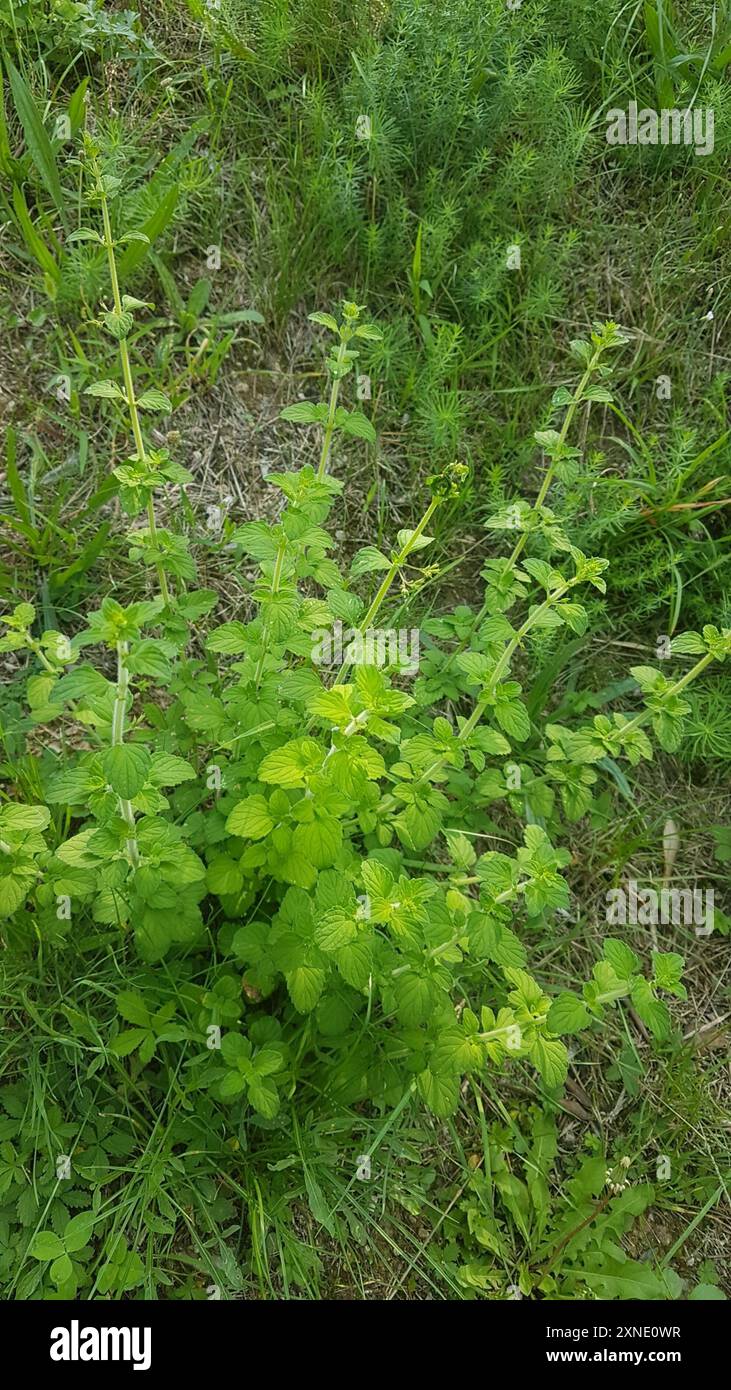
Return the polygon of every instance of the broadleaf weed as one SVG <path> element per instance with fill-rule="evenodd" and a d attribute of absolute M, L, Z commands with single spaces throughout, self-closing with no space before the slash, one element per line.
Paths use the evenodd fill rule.
<path fill-rule="evenodd" d="M 22 1297 L 157 1293 L 159 1284 L 128 1241 L 134 1224 L 168 1240 L 209 1206 L 229 1221 L 235 1193 L 257 1217 L 257 1155 L 278 1136 L 294 1151 L 266 1163 L 277 1174 L 297 1163 L 311 1216 L 333 1237 L 351 1189 L 405 1111 L 420 1108 L 448 1128 L 462 1103 L 504 1074 L 522 1076 L 555 1108 L 574 1056 L 630 1010 L 658 1052 L 674 1043 L 673 999 L 684 999 L 683 958 L 674 951 L 639 952 L 611 933 L 576 987 L 544 968 L 544 950 L 573 918 L 580 886 L 570 831 L 580 821 L 607 824 L 616 790 L 654 751 L 681 748 L 691 682 L 731 656 L 731 631 L 711 622 L 671 637 L 672 676 L 638 663 L 601 698 L 556 691 L 566 660 L 582 650 L 613 566 L 576 544 L 574 489 L 601 472 L 575 427 L 615 405 L 611 386 L 629 336 L 609 320 L 570 344 L 575 381 L 556 390 L 524 455 L 548 460 L 531 497 L 513 493 L 501 459 L 490 462 L 495 497 L 481 537 L 483 601 L 447 603 L 441 541 L 446 517 L 475 529 L 473 455 L 461 445 L 468 413 L 460 372 L 494 366 L 493 348 L 518 322 L 507 271 L 487 267 L 478 241 L 453 275 L 450 249 L 461 224 L 435 173 L 424 182 L 424 208 L 410 208 L 395 174 L 402 158 L 388 70 L 406 84 L 417 59 L 397 50 L 356 65 L 347 101 L 368 95 L 370 220 L 348 195 L 350 170 L 340 159 L 339 237 L 367 230 L 367 284 L 396 246 L 408 303 L 404 316 L 372 322 L 355 296 L 308 318 L 328 336 L 324 398 L 285 405 L 278 417 L 318 439 L 313 463 L 265 475 L 274 503 L 245 522 L 228 518 L 220 542 L 210 543 L 218 589 L 198 589 L 195 550 L 185 535 L 158 524 L 157 503 L 194 479 L 147 430 L 147 417 L 172 413 L 170 379 L 141 360 L 148 301 L 125 291 L 149 237 L 140 224 L 125 228 L 122 186 L 100 142 L 86 132 L 78 161 L 86 223 L 64 241 L 99 248 L 109 293 L 86 326 L 111 339 L 119 365 L 85 386 L 79 410 L 125 431 L 130 453 L 110 469 L 118 509 L 130 520 L 128 560 L 143 572 L 127 602 L 124 575 L 90 612 L 52 626 L 25 600 L 5 614 L 0 642 L 26 692 L 5 743 L 10 791 L 0 804 L 0 918 L 9 972 L 18 971 L 18 1019 L 40 1019 L 36 995 L 67 981 L 39 1035 L 53 1052 L 42 1085 L 5 1087 L 0 1183 L 23 1229 L 2 1259 Z M 616 1263 L 616 1243 L 653 1195 L 643 1184 L 631 1204 L 603 1153 L 575 1164 L 566 1202 L 547 1189 L 557 1137 L 544 1112 L 517 1142 L 521 1178 L 510 1169 L 507 1137 L 495 1129 L 485 1142 L 492 1176 L 475 1174 L 451 1224 L 460 1259 L 444 1258 L 457 1287 L 494 1294 L 510 1269 L 521 1294 L 593 1296 L 606 1280 L 629 1298 L 636 1278 L 648 1297 L 679 1296 L 677 1282 Z M 398 383 L 405 427 L 434 456 L 417 519 L 354 550 L 338 524 L 352 462 L 377 455 L 379 408 L 345 403 L 365 353 Z M 486 114 L 473 98 L 487 74 L 470 72 L 451 54 L 461 101 L 446 112 L 421 92 L 423 160 L 464 140 L 460 119 L 479 132 Z M 368 1116 L 341 1195 L 330 1204 L 313 1175 L 321 1122 L 355 1136 Z M 531 159 L 515 142 L 491 198 L 513 214 Z M 211 284 L 200 279 L 174 306 L 181 334 L 203 324 Z M 489 303 L 489 321 L 466 345 L 460 324 L 442 321 L 448 288 L 477 317 Z M 79 1129 L 59 1108 L 75 1070 L 91 1122 Z M 130 1177 L 126 1157 L 159 1109 L 161 1138 Z M 536 319 L 558 310 L 551 277 L 531 285 Z M 531 83 L 511 68 L 500 100 L 530 106 Z M 651 450 L 645 450 L 647 516 L 662 519 Z M 579 163 L 579 138 L 555 157 L 563 181 Z M 187 1288 L 217 1273 L 196 1246 Z M 264 1286 L 268 1244 L 256 1231 L 251 1259 Z M 505 1268 L 470 1258 L 470 1240 L 500 1257 Z M 168 1197 L 170 1171 L 184 1174 L 185 1201 Z M 470 175 L 471 197 L 490 163 L 483 149 Z M 201 359 L 212 382 L 229 344 Z M 211 618 L 229 579 L 237 606 Z M 609 536 L 612 521 L 603 516 L 583 534 Z M 380 240 L 374 211 L 380 198 L 389 203 Z M 250 322 L 254 311 L 237 309 L 220 323 Z M 305 41 L 297 26 L 273 51 Z M 431 35 L 418 21 L 420 63 Z M 15 216 L 28 232 L 19 184 Z M 43 1172 L 33 1170 L 44 1125 Z M 161 259 L 157 278 L 175 284 Z"/>
<path fill-rule="evenodd" d="M 388 603 L 392 586 L 434 541 L 426 529 L 445 499 L 458 497 L 468 469 L 457 463 L 431 479 L 432 498 L 415 529 L 401 531 L 391 557 L 371 546 L 356 554 L 349 579 L 328 555 L 334 544 L 325 524 L 343 486 L 328 470 L 336 431 L 371 439 L 369 422 L 338 405 L 339 385 L 356 360 L 352 339 L 376 339 L 378 331 L 346 302 L 341 320 L 318 312 L 313 319 L 338 336 L 327 403 L 287 407 L 284 418 L 324 429 L 319 465 L 268 479 L 285 497 L 277 522 L 249 521 L 232 532 L 230 544 L 261 571 L 252 589 L 255 617 L 212 627 L 207 640 L 214 668 L 185 655 L 185 622 L 165 624 L 172 601 L 154 525 L 153 488 L 166 482 L 165 464 L 144 445 L 127 341 L 138 302 L 122 297 L 116 279 L 107 187 L 94 153 L 90 155 L 113 288 L 113 307 L 100 320 L 119 342 L 125 391 L 99 382 L 87 394 L 126 398 L 137 453 L 114 473 L 126 500 L 145 501 L 161 597 L 125 605 L 108 596 L 73 639 L 51 631 L 32 637 L 33 606 L 21 604 L 8 619 L 4 650 L 25 648 L 46 674 L 28 677 L 37 722 L 58 718 L 85 727 L 95 747 L 56 764 L 44 784 L 46 806 L 7 805 L 3 811 L 3 911 L 36 924 L 68 902 L 70 924 L 86 914 L 124 938 L 131 929 L 144 961 L 204 949 L 215 901 L 224 915 L 217 946 L 243 973 L 244 990 L 265 1009 L 210 1051 L 190 1060 L 195 1084 L 211 1083 L 220 1099 L 274 1118 L 286 1072 L 286 1052 L 252 1053 L 283 1032 L 302 1066 L 301 1017 L 349 1020 L 378 1014 L 389 1027 L 374 1037 L 364 1094 L 376 1100 L 391 1073 L 416 1080 L 421 1097 L 437 1116 L 453 1113 L 463 1075 L 526 1057 L 551 1089 L 563 1083 L 568 1065 L 563 1035 L 600 1023 L 605 1008 L 628 996 L 651 1030 L 667 1037 L 669 1018 L 655 982 L 604 957 L 580 995 L 551 998 L 529 973 L 519 928 L 569 905 L 568 857 L 540 824 L 528 822 L 514 854 L 473 849 L 474 804 L 487 806 L 508 770 L 520 756 L 558 790 L 569 822 L 588 810 L 602 762 L 650 758 L 647 723 L 665 748 L 676 748 L 686 707 L 681 692 L 708 664 L 729 654 L 731 637 L 710 627 L 674 640 L 674 655 L 698 655 L 695 664 L 674 682 L 648 667 L 632 669 L 645 701 L 639 714 L 597 715 L 590 726 L 536 728 L 511 670 L 534 632 L 566 629 L 583 637 L 588 617 L 575 592 L 587 584 L 604 592 L 606 562 L 583 555 L 545 504 L 552 477 L 577 455 L 566 438 L 580 404 L 608 400 L 606 354 L 624 341 L 611 323 L 571 348 L 584 370 L 576 389 L 553 398 L 562 425 L 537 437 L 551 459 L 535 502 L 513 501 L 487 521 L 491 535 L 518 535 L 507 558 L 488 560 L 486 602 L 457 646 L 431 662 L 430 678 L 408 694 L 391 662 L 363 664 L 362 646 Z M 351 643 L 331 682 L 312 656 L 312 632 L 343 618 L 351 622 Z M 173 701 L 162 742 L 145 717 L 153 685 L 163 680 Z M 431 686 L 449 673 L 457 686 L 456 710 L 433 708 Z M 81 658 L 89 645 L 109 649 L 116 660 L 116 680 Z M 56 805 L 74 833 L 44 841 Z M 360 580 L 382 569 L 385 574 L 369 602 L 360 597 Z M 410 867 L 435 847 L 438 863 L 417 874 Z M 337 1049 L 343 1035 L 329 1023 L 320 1045 Z M 400 1070 L 386 1059 L 395 1047 L 403 1059 Z M 485 986 L 494 966 L 505 983 Z M 149 640 L 155 625 L 167 636 Z M 223 1022 L 214 1006 L 211 1027 Z"/>

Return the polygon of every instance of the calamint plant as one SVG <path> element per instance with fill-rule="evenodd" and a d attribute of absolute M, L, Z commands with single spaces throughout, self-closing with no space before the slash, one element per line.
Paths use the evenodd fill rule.
<path fill-rule="evenodd" d="M 443 507 L 458 507 L 470 483 L 467 467 L 455 462 L 429 477 L 421 520 L 399 531 L 390 550 L 367 544 L 344 567 L 331 526 L 342 492 L 335 448 L 376 439 L 370 419 L 340 403 L 342 384 L 378 331 L 354 302 L 312 319 L 332 336 L 329 399 L 288 406 L 283 418 L 322 429 L 319 462 L 267 478 L 279 499 L 278 518 L 227 525 L 221 544 L 232 566 L 254 568 L 247 612 L 204 627 L 218 596 L 194 587 L 195 568 L 183 538 L 155 527 L 154 490 L 189 480 L 182 469 L 144 442 L 139 411 L 169 408 L 155 390 L 138 397 L 129 342 L 135 315 L 147 306 L 119 291 L 111 213 L 115 189 L 88 140 L 84 159 L 103 226 L 76 234 L 101 240 L 107 255 L 113 303 L 99 319 L 118 344 L 121 380 L 94 382 L 87 392 L 126 414 L 135 450 L 114 472 L 123 509 L 148 521 L 131 535 L 132 553 L 150 567 L 157 593 L 133 603 L 108 595 L 77 632 L 36 631 L 36 610 L 24 602 L 6 617 L 1 649 L 26 656 L 29 739 L 42 748 L 34 797 L 13 796 L 0 808 L 0 902 L 6 942 L 21 952 L 63 950 L 78 932 L 171 973 L 175 996 L 161 1007 L 149 970 L 146 987 L 121 993 L 104 1048 L 138 1075 L 172 1066 L 184 1097 L 207 1091 L 228 1126 L 295 1123 L 298 1106 L 314 1091 L 342 1104 L 406 1105 L 416 1093 L 437 1117 L 455 1112 L 465 1078 L 509 1065 L 528 1065 L 550 1093 L 568 1076 L 567 1038 L 600 1027 L 607 1011 L 626 998 L 657 1040 L 671 1032 L 667 997 L 682 993 L 682 956 L 660 952 L 645 960 L 612 936 L 580 993 L 550 989 L 532 974 L 527 944 L 571 908 L 570 854 L 560 843 L 568 825 L 590 810 L 596 785 L 618 765 L 652 757 L 649 730 L 665 749 L 677 747 L 687 706 L 682 694 L 695 675 L 731 653 L 731 634 L 711 627 L 673 639 L 672 657 L 697 659 L 673 680 L 645 666 L 633 670 L 642 709 L 600 715 L 573 728 L 543 720 L 517 678 L 533 637 L 587 633 L 586 591 L 604 592 L 607 562 L 579 550 L 546 500 L 552 482 L 574 475 L 581 451 L 568 440 L 575 415 L 609 399 L 610 359 L 626 338 L 612 322 L 571 345 L 579 379 L 553 395 L 555 426 L 535 436 L 548 461 L 535 501 L 516 498 L 489 518 L 484 601 L 476 613 L 465 605 L 421 625 L 429 643 L 418 679 L 407 687 L 397 666 L 364 664 L 348 653 L 332 672 L 312 659 L 313 635 L 341 622 L 363 637 L 439 572 L 423 555 L 434 547 Z M 491 808 L 503 802 L 505 833 L 498 851 Z M 215 959 L 214 985 L 197 981 Z"/>
<path fill-rule="evenodd" d="M 101 168 L 99 150 L 91 136 L 85 132 L 81 170 L 86 182 L 86 200 L 90 209 L 99 209 L 103 229 L 82 228 L 70 234 L 69 240 L 92 243 L 104 247 L 111 290 L 111 307 L 103 309 L 94 324 L 104 329 L 118 345 L 122 377 L 121 384 L 109 379 L 98 380 L 86 388 L 85 394 L 121 403 L 127 415 L 135 452 L 113 471 L 119 486 L 120 505 L 129 516 L 145 513 L 148 526 L 135 529 L 130 536 L 133 546 L 129 557 L 155 568 L 160 594 L 165 605 L 170 604 L 171 590 L 168 575 L 191 580 L 196 571 L 183 538 L 156 527 L 154 491 L 169 484 L 182 485 L 191 482 L 191 474 L 171 459 L 166 449 L 147 447 L 143 435 L 140 412 L 171 413 L 172 405 L 166 394 L 155 388 L 147 389 L 137 396 L 129 343 L 135 327 L 135 312 L 153 307 L 148 303 L 120 290 L 116 249 L 129 243 L 149 243 L 149 237 L 140 230 L 126 231 L 115 238 L 109 206 L 121 186 L 121 180 Z"/>

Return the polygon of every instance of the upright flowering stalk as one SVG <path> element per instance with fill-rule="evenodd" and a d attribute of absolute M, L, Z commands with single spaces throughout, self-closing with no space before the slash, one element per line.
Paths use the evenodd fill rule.
<path fill-rule="evenodd" d="M 135 324 L 135 311 L 150 307 L 146 302 L 121 292 L 116 249 L 127 242 L 149 241 L 142 231 L 127 232 L 115 238 L 109 205 L 119 188 L 119 180 L 102 170 L 98 149 L 87 134 L 85 140 L 85 168 L 92 182 L 87 201 L 101 208 L 102 234 L 94 228 L 82 228 L 71 234 L 69 240 L 95 243 L 105 248 L 113 305 L 101 312 L 97 322 L 117 343 L 122 374 L 122 386 L 109 379 L 99 380 L 86 388 L 85 394 L 105 399 L 122 401 L 126 407 L 134 448 L 134 453 L 113 471 L 120 486 L 120 499 L 123 508 L 129 515 L 145 512 L 148 525 L 129 534 L 134 546 L 130 557 L 153 567 L 157 575 L 160 596 L 167 608 L 172 596 L 168 575 L 173 574 L 186 579 L 195 577 L 195 569 L 184 539 L 157 527 L 153 495 L 159 486 L 190 483 L 191 475 L 171 459 L 166 449 L 149 449 L 145 443 L 140 418 L 140 412 L 171 412 L 172 405 L 165 392 L 151 387 L 136 395 L 135 376 L 129 349 L 129 338 Z"/>
<path fill-rule="evenodd" d="M 333 345 L 326 359 L 326 367 L 331 383 L 328 401 L 319 403 L 301 402 L 283 409 L 280 418 L 299 423 L 319 423 L 325 427 L 316 479 L 322 480 L 328 471 L 334 434 L 340 430 L 345 434 L 363 439 L 372 444 L 376 441 L 375 429 L 363 412 L 350 410 L 338 405 L 341 383 L 354 368 L 360 354 L 354 344 L 355 340 L 378 341 L 383 336 L 372 323 L 360 323 L 360 316 L 365 308 L 349 301 L 343 301 L 340 324 L 330 313 L 318 312 L 309 315 L 310 320 L 325 327 L 337 336 L 337 346 Z"/>

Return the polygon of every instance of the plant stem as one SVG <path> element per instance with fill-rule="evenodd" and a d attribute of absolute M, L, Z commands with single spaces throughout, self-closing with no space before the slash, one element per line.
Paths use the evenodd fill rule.
<path fill-rule="evenodd" d="M 274 567 L 270 593 L 275 596 L 279 591 L 284 560 L 287 548 L 287 541 L 286 537 L 279 542 Z M 267 646 L 270 622 L 265 618 L 262 634 L 262 649 L 259 657 L 255 674 L 255 686 L 258 691 L 261 682 L 267 651 Z"/>
<path fill-rule="evenodd" d="M 572 587 L 576 581 L 572 579 L 553 591 L 528 617 L 506 647 L 495 668 L 489 685 L 475 704 L 472 713 L 458 734 L 457 741 L 461 743 L 468 739 L 491 701 L 497 686 L 507 668 L 514 653 L 524 637 L 537 622 L 541 614 L 546 611 Z M 448 755 L 443 755 L 427 768 L 410 786 L 415 789 L 433 777 L 443 766 Z M 389 795 L 381 804 L 380 810 L 385 813 L 397 806 L 396 799 Z"/>
<path fill-rule="evenodd" d="M 583 398 L 583 392 L 595 369 L 599 358 L 599 353 L 594 354 L 583 375 L 568 407 L 559 434 L 559 441 L 556 446 L 555 454 L 559 455 L 565 442 L 576 411 Z M 542 507 L 555 475 L 556 463 L 555 457 L 547 469 L 540 489 L 533 507 L 533 511 L 537 511 Z M 523 532 L 519 538 L 509 559 L 509 567 L 513 567 L 523 550 L 527 540 L 527 532 Z"/>
<path fill-rule="evenodd" d="M 341 379 L 339 375 L 335 375 L 332 380 L 329 402 L 328 414 L 320 459 L 318 468 L 317 477 L 320 481 L 325 475 L 328 465 L 335 422 L 336 411 Z M 347 348 L 347 341 L 341 337 L 337 357 L 337 363 L 339 367 L 343 365 Z"/>
<path fill-rule="evenodd" d="M 57 671 L 48 660 L 43 651 L 39 642 L 35 639 L 28 637 L 27 642 L 28 647 L 37 657 L 45 669 L 49 672 L 55 675 Z"/>
<path fill-rule="evenodd" d="M 101 205 L 104 230 L 104 243 L 106 251 L 115 313 L 121 315 L 123 311 L 108 202 L 97 162 L 93 160 L 92 165 L 97 181 L 97 190 Z M 118 343 L 132 431 L 137 457 L 141 463 L 147 458 L 136 401 L 130 356 L 126 340 L 122 338 Z M 152 495 L 148 495 L 147 515 L 151 541 L 155 546 L 157 539 L 157 534 Z M 170 594 L 164 569 L 158 561 L 156 568 L 161 595 L 166 605 L 170 602 Z"/>
<path fill-rule="evenodd" d="M 582 400 L 583 392 L 597 365 L 599 354 L 594 354 L 579 383 L 566 412 L 559 435 L 559 442 L 556 447 L 556 453 L 560 454 L 561 448 L 565 442 L 577 408 Z M 450 669 L 454 660 L 465 648 L 488 613 L 488 601 L 486 598 L 468 634 L 448 657 L 443 669 L 445 673 Z M 554 459 L 548 467 L 532 510 L 537 511 L 542 507 L 555 475 L 556 463 Z M 525 530 L 518 539 L 508 559 L 506 573 L 513 569 L 525 546 L 528 534 Z"/>
<path fill-rule="evenodd" d="M 417 544 L 442 499 L 434 496 L 417 526 L 411 534 L 408 541 L 393 559 L 361 624 L 353 630 L 356 635 L 363 636 L 368 630 L 386 598 L 397 573 Z M 343 663 L 334 684 L 340 684 L 343 676 L 351 662 L 346 659 Z"/>
<path fill-rule="evenodd" d="M 715 659 L 712 653 L 707 653 L 691 668 L 665 693 L 668 698 L 678 694 Z M 650 719 L 656 711 L 651 708 L 646 708 L 628 723 L 621 727 L 624 734 L 639 727 Z"/>
<path fill-rule="evenodd" d="M 125 714 L 129 682 L 129 673 L 126 662 L 128 648 L 126 642 L 119 641 L 117 645 L 117 684 L 112 719 L 112 746 L 122 746 L 124 739 Z M 130 800 L 118 797 L 120 813 L 130 831 L 130 835 L 125 845 L 131 864 L 135 869 L 139 864 L 139 853 L 135 831 L 135 816 Z"/>
<path fill-rule="evenodd" d="M 525 634 L 535 623 L 539 615 L 572 586 L 573 580 L 553 592 L 526 621 L 506 648 L 495 669 L 490 685 L 477 702 L 469 718 L 458 734 L 458 742 L 464 742 L 479 722 L 510 659 Z M 676 682 L 667 693 L 668 698 L 677 695 L 715 659 L 711 653 L 707 653 Z M 438 759 L 410 785 L 417 788 L 439 771 L 446 761 L 446 755 Z M 623 735 L 647 722 L 656 711 L 647 708 L 622 727 Z M 379 808 L 382 813 L 388 813 L 398 805 L 396 798 L 389 794 L 381 803 Z"/>

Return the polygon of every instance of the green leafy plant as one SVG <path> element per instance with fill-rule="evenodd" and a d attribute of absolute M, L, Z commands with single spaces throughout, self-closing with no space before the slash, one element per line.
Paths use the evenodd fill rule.
<path fill-rule="evenodd" d="M 484 1155 L 474 1155 L 475 1165 L 452 1218 L 448 1219 L 442 1258 L 453 1268 L 468 1297 L 527 1298 L 537 1295 L 546 1301 L 602 1298 L 661 1301 L 687 1296 L 692 1299 L 724 1299 L 713 1270 L 692 1288 L 672 1267 L 653 1259 L 629 1257 L 621 1243 L 653 1201 L 653 1185 L 634 1176 L 632 1160 L 624 1154 L 616 1163 L 606 1159 L 592 1135 L 570 1164 L 570 1176 L 562 1181 L 557 1122 L 549 1110 L 536 1110 L 525 1127 L 507 1122 L 493 1126 Z M 456 1262 L 466 1254 L 472 1256 L 461 1264 Z"/>
<path fill-rule="evenodd" d="M 82 1212 L 70 1218 L 61 1236 L 51 1230 L 38 1231 L 31 1242 L 30 1254 L 36 1259 L 50 1265 L 49 1271 L 52 1282 L 67 1296 L 72 1296 L 78 1286 L 73 1256 L 83 1260 L 84 1252 L 89 1253 L 89 1243 L 94 1224 L 94 1212 Z"/>
<path fill-rule="evenodd" d="M 25 649 L 43 670 L 28 681 L 36 722 L 60 719 L 85 728 L 94 747 L 49 769 L 41 806 L 8 805 L 3 811 L 1 905 L 19 936 L 88 915 L 114 933 L 133 933 L 141 958 L 152 963 L 178 951 L 199 951 L 216 924 L 217 947 L 242 973 L 244 989 L 275 1016 L 302 1060 L 300 1035 L 328 1051 L 332 1081 L 353 1099 L 397 1097 L 414 1088 L 437 1116 L 454 1112 L 463 1076 L 525 1057 L 550 1089 L 562 1085 L 568 1067 L 563 1036 L 600 1022 L 604 1009 L 627 995 L 658 1038 L 668 1035 L 669 1016 L 656 991 L 678 992 L 681 959 L 659 954 L 650 981 L 632 951 L 611 940 L 582 996 L 552 996 L 530 975 L 522 934 L 569 907 L 568 852 L 552 843 L 554 785 L 569 822 L 588 811 L 601 766 L 625 758 L 631 765 L 653 755 L 645 726 L 671 751 L 678 743 L 686 706 L 680 695 L 695 675 L 731 650 L 731 635 L 710 627 L 674 640 L 674 653 L 699 659 L 674 682 L 644 666 L 633 670 L 645 703 L 639 714 L 598 715 L 588 727 L 535 726 L 512 668 L 532 634 L 565 629 L 583 636 L 588 618 L 575 593 L 587 584 L 603 591 L 606 562 L 579 552 L 545 502 L 550 482 L 577 458 L 566 438 L 578 403 L 607 400 L 605 356 L 624 339 L 612 323 L 572 347 L 584 371 L 574 393 L 561 388 L 552 403 L 563 424 L 536 436 L 551 461 L 534 505 L 518 499 L 488 520 L 491 534 L 516 536 L 510 555 L 487 562 L 485 604 L 454 651 L 432 654 L 429 678 L 407 693 L 396 661 L 362 663 L 362 651 L 398 583 L 408 591 L 443 505 L 458 503 L 468 470 L 456 463 L 430 479 L 431 499 L 418 525 L 400 532 L 390 556 L 371 545 L 355 554 L 348 578 L 328 553 L 334 545 L 325 524 L 343 486 L 328 470 L 335 431 L 368 437 L 358 417 L 337 404 L 340 382 L 354 362 L 353 340 L 378 337 L 358 306 L 346 302 L 341 323 L 329 314 L 314 319 L 337 337 L 328 404 L 286 407 L 284 417 L 323 426 L 320 466 L 269 478 L 285 500 L 276 522 L 250 521 L 232 531 L 226 543 L 259 569 L 251 591 L 256 616 L 210 628 L 207 660 L 188 652 L 188 618 L 208 610 L 212 596 L 192 590 L 171 601 L 164 570 L 178 538 L 163 545 L 152 523 L 135 547 L 153 550 L 162 596 L 125 605 L 108 596 L 71 640 L 51 631 L 34 638 L 32 605 L 20 605 L 8 619 L 4 649 Z M 257 1043 L 255 1018 L 222 1037 L 223 1076 L 212 1057 L 195 1085 L 210 1081 L 220 1099 L 243 1101 L 268 1118 L 280 1105 L 274 1075 L 286 1064 L 278 1042 Z M 108 381 L 90 388 L 90 394 L 126 399 L 137 455 L 115 472 L 124 499 L 146 497 L 148 521 L 160 474 L 142 440 L 127 341 L 134 305 L 116 295 L 101 319 L 119 340 L 125 393 Z M 517 798 L 527 822 L 513 853 L 473 848 L 485 807 L 507 790 L 506 769 L 517 769 Z M 150 1061 L 157 1043 L 182 1039 L 169 1008 L 156 1011 L 134 998 L 134 1027 L 116 1040 L 116 1053 Z M 387 1026 L 373 1037 L 356 1076 L 338 1067 L 338 1049 L 359 1018 L 379 1016 Z M 313 634 L 346 619 L 352 639 L 330 680 L 313 647 Z M 452 718 L 434 705 L 433 689 L 447 671 L 456 686 Z M 113 284 L 114 256 L 103 176 L 94 164 Z M 536 782 L 550 795 L 542 825 L 528 810 Z M 117 676 L 83 658 L 88 647 L 110 653 Z M 384 576 L 369 603 L 360 596 L 361 580 L 375 570 Z M 54 806 L 73 833 L 45 839 Z M 162 681 L 169 695 L 165 706 L 153 694 Z M 435 845 L 437 863 L 423 859 Z"/>
<path fill-rule="evenodd" d="M 730 810 L 716 768 L 730 747 L 722 662 L 728 651 L 728 377 L 721 352 L 728 7 L 556 0 L 512 10 L 499 0 L 365 0 L 186 3 L 184 13 L 105 9 L 101 0 L 1 4 L 0 158 L 5 268 L 1 591 L 0 960 L 5 1047 L 0 1096 L 0 1283 L 17 1299 L 267 1297 L 453 1297 L 717 1297 L 714 1235 L 730 1167 L 716 1091 L 723 1026 L 700 1006 L 717 995 L 729 919 L 715 902 L 713 934 L 610 925 L 602 891 L 629 876 L 658 886 L 663 815 L 681 827 L 678 872 L 723 891 Z M 608 148 L 600 113 L 629 102 L 715 109 L 714 150 Z M 572 1116 L 600 1123 L 612 1147 L 579 1137 Z M 588 324 L 619 304 L 627 330 Z M 673 1173 L 655 1182 L 654 1155 L 669 1155 Z"/>

